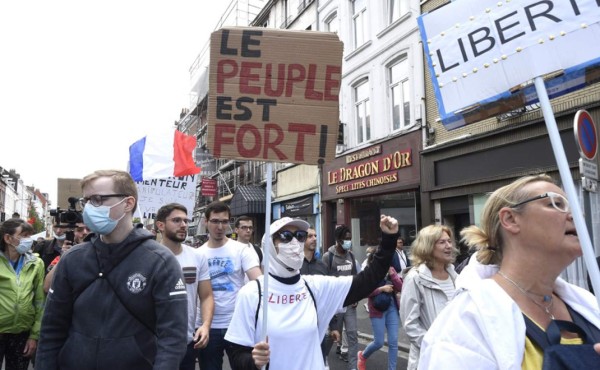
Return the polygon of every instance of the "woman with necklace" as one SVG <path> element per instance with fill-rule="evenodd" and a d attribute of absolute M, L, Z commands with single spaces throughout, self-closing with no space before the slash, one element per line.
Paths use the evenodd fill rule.
<path fill-rule="evenodd" d="M 423 337 L 438 315 L 454 295 L 456 275 L 453 264 L 458 251 L 454 245 L 452 232 L 449 227 L 442 225 L 430 225 L 420 230 L 412 245 L 411 256 L 414 267 L 408 272 L 403 285 L 402 295 L 400 301 L 400 316 L 403 321 L 403 326 L 411 344 L 410 349 L 407 370 L 417 369 L 421 344 Z"/>
<path fill-rule="evenodd" d="M 600 313 L 595 299 L 590 293 L 559 278 L 559 274 L 582 253 L 568 202 L 562 191 L 549 176 L 539 175 L 521 178 L 491 194 L 484 207 L 480 227 L 472 226 L 461 231 L 464 243 L 479 250 L 457 280 L 457 293 L 453 301 L 437 319 L 423 340 L 420 369 L 462 369 L 466 368 L 489 369 L 541 369 L 546 353 L 531 334 L 531 329 L 544 335 L 563 321 L 583 327 L 593 343 L 600 342 Z M 582 335 L 565 330 L 559 331 L 560 343 L 576 345 L 585 343 Z M 595 360 L 596 354 L 589 348 L 597 370 L 600 363 L 600 356 Z"/>

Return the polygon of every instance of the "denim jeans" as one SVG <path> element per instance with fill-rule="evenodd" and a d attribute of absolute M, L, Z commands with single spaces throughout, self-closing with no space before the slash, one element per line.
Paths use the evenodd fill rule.
<path fill-rule="evenodd" d="M 397 362 L 398 342 L 399 318 L 398 308 L 393 304 L 382 314 L 384 315 L 380 318 L 371 318 L 374 337 L 374 341 L 367 345 L 367 346 L 363 352 L 363 357 L 368 358 L 373 353 L 381 348 L 384 343 L 384 333 L 387 328 L 388 342 L 388 370 L 395 370 Z"/>
<path fill-rule="evenodd" d="M 223 352 L 226 351 L 231 364 L 231 359 L 230 348 L 226 343 L 224 337 L 227 331 L 227 328 L 219 329 L 212 329 L 211 327 L 209 334 L 209 340 L 207 346 L 199 351 L 199 359 L 200 369 L 205 370 L 222 370 L 223 364 Z"/>

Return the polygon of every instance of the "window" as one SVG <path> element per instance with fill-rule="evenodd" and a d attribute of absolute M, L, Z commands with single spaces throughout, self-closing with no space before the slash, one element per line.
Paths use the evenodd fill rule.
<path fill-rule="evenodd" d="M 325 30 L 328 32 L 332 32 L 336 34 L 338 33 L 338 22 L 337 13 L 333 13 L 332 15 L 325 19 Z"/>
<path fill-rule="evenodd" d="M 354 86 L 355 118 L 356 123 L 357 143 L 359 144 L 371 140 L 370 112 L 369 87 L 368 79 L 364 79 Z"/>
<path fill-rule="evenodd" d="M 366 9 L 366 0 L 352 0 L 353 19 L 354 45 L 353 45 L 355 49 L 359 47 L 364 44 L 367 40 L 366 34 L 367 30 Z"/>
<path fill-rule="evenodd" d="M 388 68 L 389 74 L 389 85 L 392 108 L 392 130 L 399 130 L 410 126 L 411 120 L 410 111 L 410 102 L 411 96 L 409 76 L 409 69 L 407 57 L 405 56 L 401 59 L 396 61 Z"/>
<path fill-rule="evenodd" d="M 408 12 L 409 8 L 409 0 L 388 0 L 389 9 L 388 10 L 389 19 L 388 20 L 389 24 L 391 24 Z"/>

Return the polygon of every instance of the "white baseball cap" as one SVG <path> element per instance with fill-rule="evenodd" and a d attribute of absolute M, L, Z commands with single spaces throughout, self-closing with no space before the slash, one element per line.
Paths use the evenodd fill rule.
<path fill-rule="evenodd" d="M 276 232 L 285 226 L 290 225 L 298 227 L 298 229 L 306 231 L 310 227 L 309 223 L 303 220 L 299 219 L 295 219 L 288 217 L 284 217 L 273 222 L 270 226 L 270 234 L 271 236 Z"/>

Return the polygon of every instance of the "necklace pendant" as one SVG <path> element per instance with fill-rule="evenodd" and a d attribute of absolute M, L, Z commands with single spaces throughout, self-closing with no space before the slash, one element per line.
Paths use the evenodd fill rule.
<path fill-rule="evenodd" d="M 549 302 L 552 298 L 552 296 L 550 295 L 544 295 L 543 297 L 543 301 L 545 302 Z"/>

